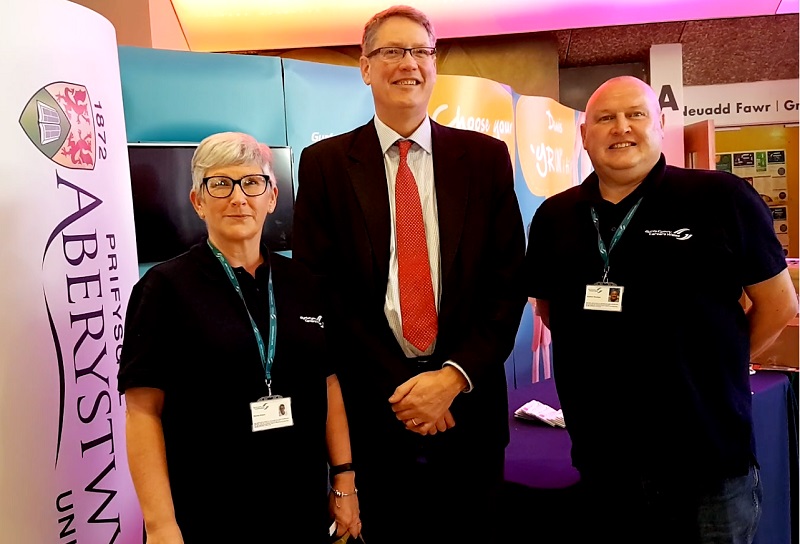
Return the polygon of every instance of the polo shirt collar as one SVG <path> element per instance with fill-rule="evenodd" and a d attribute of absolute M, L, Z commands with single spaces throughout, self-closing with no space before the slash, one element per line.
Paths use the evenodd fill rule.
<path fill-rule="evenodd" d="M 658 161 L 651 170 L 639 186 L 629 195 L 620 203 L 630 200 L 634 201 L 648 193 L 653 188 L 660 184 L 666 171 L 666 162 L 665 157 L 662 153 Z M 597 174 L 593 171 L 584 181 L 581 185 L 581 193 L 582 199 L 594 205 L 598 205 L 604 202 L 600 194 L 599 187 L 599 180 Z"/>

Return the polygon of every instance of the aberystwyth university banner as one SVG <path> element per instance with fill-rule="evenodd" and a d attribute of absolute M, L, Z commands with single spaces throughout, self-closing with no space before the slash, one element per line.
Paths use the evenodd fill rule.
<path fill-rule="evenodd" d="M 116 391 L 116 378 L 129 292 L 138 276 L 130 181 L 115 31 L 108 21 L 86 8 L 64 0 L 13 0 L 4 9 L 0 48 L 0 70 L 7 76 L 0 105 L 0 169 L 3 173 L 0 197 L 3 232 L 0 291 L 0 468 L 0 541 L 18 544 L 65 543 L 142 543 L 142 523 L 125 456 L 123 399 Z"/>

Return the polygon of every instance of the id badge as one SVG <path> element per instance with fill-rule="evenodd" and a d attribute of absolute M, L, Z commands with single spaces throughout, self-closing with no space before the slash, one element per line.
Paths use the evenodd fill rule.
<path fill-rule="evenodd" d="M 276 397 L 272 398 L 264 398 L 250 404 L 252 423 L 252 432 L 256 432 L 289 426 L 293 426 L 293 421 L 290 397 Z"/>
<path fill-rule="evenodd" d="M 611 284 L 594 284 L 586 286 L 584 305 L 585 310 L 620 312 L 622 311 L 622 298 L 625 287 Z"/>

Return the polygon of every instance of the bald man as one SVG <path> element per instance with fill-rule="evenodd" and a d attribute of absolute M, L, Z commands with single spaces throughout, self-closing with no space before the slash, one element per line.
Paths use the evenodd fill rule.
<path fill-rule="evenodd" d="M 654 90 L 637 78 L 621 77 L 608 80 L 590 97 L 581 136 L 595 170 L 582 184 L 547 199 L 536 211 L 530 228 L 526 270 L 528 295 L 537 299 L 537 310 L 552 332 L 554 375 L 572 445 L 572 461 L 579 471 L 587 523 L 575 524 L 589 529 L 596 540 L 605 527 L 615 543 L 750 543 L 759 520 L 761 491 L 753 440 L 748 366 L 752 357 L 768 347 L 797 312 L 797 301 L 781 247 L 775 235 L 769 209 L 749 184 L 730 173 L 684 169 L 666 165 L 662 152 L 664 121 Z M 739 302 L 743 290 L 753 303 L 746 313 Z M 591 541 L 577 534 L 574 541 Z"/>

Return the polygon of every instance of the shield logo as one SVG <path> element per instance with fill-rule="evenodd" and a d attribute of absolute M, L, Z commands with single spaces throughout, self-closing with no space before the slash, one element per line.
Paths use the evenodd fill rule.
<path fill-rule="evenodd" d="M 21 126 L 33 144 L 46 156 L 56 163 L 67 168 L 76 169 L 93 170 L 95 163 L 95 129 L 90 98 L 85 86 L 63 82 L 55 82 L 44 87 L 34 94 L 25 106 L 19 120 Z"/>

